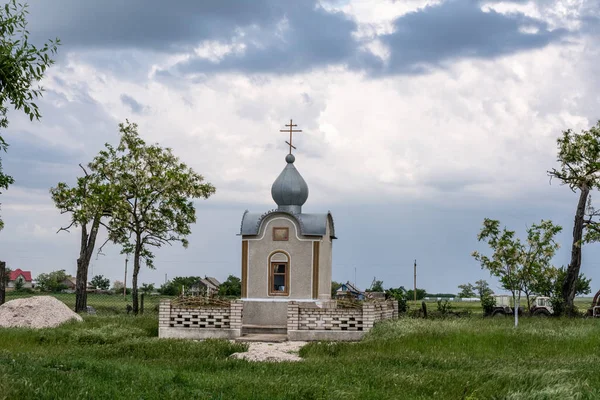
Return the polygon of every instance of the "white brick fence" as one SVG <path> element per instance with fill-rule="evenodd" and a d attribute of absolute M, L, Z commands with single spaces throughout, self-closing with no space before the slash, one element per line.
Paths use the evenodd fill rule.
<path fill-rule="evenodd" d="M 169 299 L 165 299 L 160 301 L 159 312 L 159 338 L 184 338 L 193 339 L 220 338 L 233 339 L 241 335 L 242 315 L 243 304 L 240 300 L 232 301 L 228 306 L 174 307 Z"/>
<path fill-rule="evenodd" d="M 397 301 L 375 302 L 366 302 L 356 308 L 320 308 L 313 304 L 290 301 L 288 305 L 287 330 L 289 340 L 359 340 L 378 321 L 398 317 L 398 305 Z"/>

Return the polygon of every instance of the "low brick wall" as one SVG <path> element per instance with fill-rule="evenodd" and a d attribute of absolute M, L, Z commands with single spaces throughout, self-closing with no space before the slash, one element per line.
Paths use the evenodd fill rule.
<path fill-rule="evenodd" d="M 287 330 L 289 340 L 358 340 L 379 321 L 398 317 L 398 305 L 396 301 L 364 302 L 360 308 L 321 308 L 311 304 L 290 301 L 288 305 Z"/>
<path fill-rule="evenodd" d="M 180 338 L 193 339 L 222 338 L 231 339 L 239 337 L 241 333 L 243 303 L 240 301 L 232 301 L 229 306 L 184 307 L 173 307 L 169 299 L 165 299 L 160 301 L 159 310 L 159 338 Z"/>

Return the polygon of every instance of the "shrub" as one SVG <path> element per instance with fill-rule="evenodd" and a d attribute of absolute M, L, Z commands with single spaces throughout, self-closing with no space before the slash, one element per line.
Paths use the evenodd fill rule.
<path fill-rule="evenodd" d="M 484 315 L 491 315 L 496 305 L 496 301 L 495 298 L 488 294 L 485 294 L 485 295 L 481 297 L 481 303 L 484 313 Z"/>

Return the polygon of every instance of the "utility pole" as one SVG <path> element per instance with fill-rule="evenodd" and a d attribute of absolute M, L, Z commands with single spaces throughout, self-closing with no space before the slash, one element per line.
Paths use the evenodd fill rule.
<path fill-rule="evenodd" d="M 124 280 L 123 296 L 126 297 L 126 289 L 127 273 L 128 259 L 128 255 L 126 255 L 125 265 Z"/>
<path fill-rule="evenodd" d="M 418 300 L 417 299 L 417 286 L 416 282 L 417 276 L 417 263 L 415 258 L 414 263 L 414 301 Z"/>

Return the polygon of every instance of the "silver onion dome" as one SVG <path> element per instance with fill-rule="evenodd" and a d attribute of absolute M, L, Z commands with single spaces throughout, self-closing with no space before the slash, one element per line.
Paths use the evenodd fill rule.
<path fill-rule="evenodd" d="M 272 185 L 271 193 L 273 199 L 278 206 L 278 210 L 289 212 L 293 214 L 300 214 L 302 205 L 306 202 L 309 193 L 307 184 L 293 164 L 295 160 L 295 156 L 289 153 L 286 157 L 287 165 Z"/>

